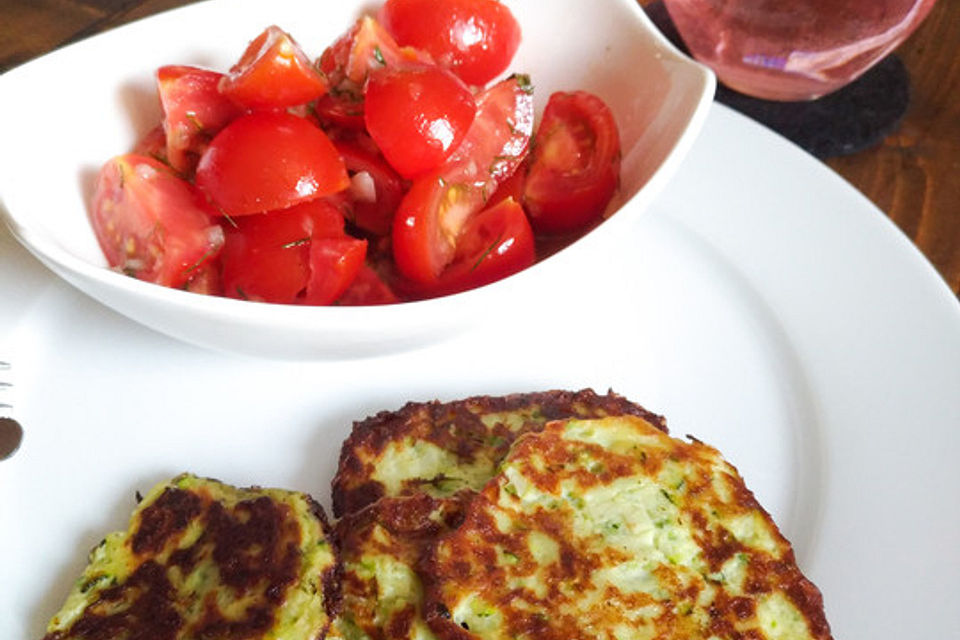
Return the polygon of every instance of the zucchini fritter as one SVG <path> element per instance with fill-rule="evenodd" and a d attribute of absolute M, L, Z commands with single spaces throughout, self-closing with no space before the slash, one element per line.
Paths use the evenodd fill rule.
<path fill-rule="evenodd" d="M 547 421 L 575 417 L 590 418 L 614 415 L 636 415 L 665 430 L 663 419 L 611 392 L 601 396 L 589 389 L 576 392 L 556 391 L 516 394 L 501 397 L 479 396 L 455 402 L 409 403 L 397 411 L 385 411 L 354 424 L 353 431 L 342 447 L 338 471 L 333 482 L 333 513 L 337 517 L 356 511 L 384 496 L 395 496 L 421 492 L 437 497 L 449 496 L 465 488 L 479 490 L 492 475 L 519 433 L 540 429 Z"/>
<path fill-rule="evenodd" d="M 338 564 L 321 506 L 306 494 L 278 489 L 239 488 L 185 474 L 154 487 L 135 509 L 127 532 L 110 533 L 90 554 L 90 562 L 59 613 L 50 622 L 45 640 L 121 640 L 140 638 L 155 640 L 254 640 L 295 639 L 316 640 L 322 638 L 337 607 Z"/>
<path fill-rule="evenodd" d="M 455 402 L 410 403 L 397 412 L 384 412 L 357 424 L 342 450 L 340 469 L 333 486 L 334 513 L 344 513 L 336 528 L 344 569 L 342 614 L 334 622 L 332 633 L 335 638 L 362 639 L 423 640 L 433 637 L 423 618 L 421 582 L 416 567 L 426 547 L 436 538 L 461 523 L 464 505 L 491 478 L 518 434 L 539 429 L 548 421 L 560 418 L 586 418 L 625 414 L 641 416 L 665 429 L 661 418 L 611 392 L 601 397 L 590 389 L 577 392 L 555 391 L 509 395 L 504 397 L 478 396 Z"/>
<path fill-rule="evenodd" d="M 700 442 L 674 440 L 646 421 L 631 416 L 549 423 L 542 431 L 520 436 L 495 477 L 467 505 L 463 525 L 440 537 L 426 555 L 420 571 L 427 589 L 424 609 L 429 625 L 442 640 L 493 639 L 569 640 L 575 638 L 634 640 L 657 638 L 749 638 L 753 640 L 829 639 L 820 593 L 798 570 L 791 547 L 735 471 L 714 449 Z"/>
<path fill-rule="evenodd" d="M 437 537 L 459 525 L 465 504 L 473 494 L 469 489 L 446 498 L 434 498 L 424 493 L 382 498 L 375 503 L 343 518 L 335 525 L 335 534 L 341 554 L 343 567 L 341 615 L 334 619 L 328 639 L 360 640 L 366 638 L 425 640 L 433 637 L 422 615 L 422 586 L 415 568 L 424 551 Z"/>

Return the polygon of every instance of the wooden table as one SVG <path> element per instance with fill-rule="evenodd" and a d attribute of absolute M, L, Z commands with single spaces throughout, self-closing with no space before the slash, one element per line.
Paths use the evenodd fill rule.
<path fill-rule="evenodd" d="M 960 53 L 960 1 L 940 0 L 922 26 L 898 51 L 910 72 L 913 84 L 912 104 L 899 130 L 873 149 L 826 162 L 867 196 L 903 230 L 935 266 L 955 293 L 960 294 Z M 0 7 L 0 72 L 62 45 L 162 10 L 182 5 L 194 0 L 2 0 Z"/>

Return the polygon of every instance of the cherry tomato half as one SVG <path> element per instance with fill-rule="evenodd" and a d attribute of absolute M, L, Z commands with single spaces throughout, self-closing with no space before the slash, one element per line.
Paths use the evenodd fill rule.
<path fill-rule="evenodd" d="M 449 68 L 465 82 L 472 85 L 484 85 L 506 70 L 520 43 L 521 33 L 519 25 L 508 8 L 496 0 L 387 0 L 379 12 L 381 22 L 399 44 L 412 46 L 427 51 L 441 65 Z"/>
<path fill-rule="evenodd" d="M 230 216 L 239 216 L 286 208 L 295 204 L 343 190 L 350 184 L 342 158 L 324 132 L 311 121 L 283 112 L 254 112 L 235 119 L 214 138 L 201 158 L 196 171 L 196 183 L 222 212 Z"/>
<path fill-rule="evenodd" d="M 219 86 L 223 94 L 244 107 L 253 109 L 266 108 L 281 108 L 307 103 L 324 94 L 328 88 L 326 77 L 316 69 L 310 59 L 292 37 L 277 26 L 270 26 L 251 42 L 238 62 L 223 79 Z"/>
<path fill-rule="evenodd" d="M 459 239 L 454 260 L 441 275 L 436 285 L 427 291 L 431 296 L 446 295 L 471 289 L 499 280 L 525 269 L 534 263 L 536 257 L 534 235 L 524 209 L 515 201 L 509 197 L 481 211 L 467 221 Z"/>
<path fill-rule="evenodd" d="M 534 124 L 533 89 L 528 76 L 517 74 L 489 87 L 477 96 L 477 115 L 466 136 L 441 169 L 443 177 L 450 182 L 462 182 L 476 185 L 481 188 L 485 200 L 489 199 L 500 184 L 513 175 L 527 157 Z"/>
<path fill-rule="evenodd" d="M 491 87 L 478 96 L 477 115 L 466 136 L 437 174 L 415 180 L 402 201 L 394 217 L 393 238 L 393 253 L 397 268 L 404 277 L 416 283 L 425 284 L 436 282 L 445 267 L 454 259 L 461 230 L 470 217 L 481 210 L 500 184 L 514 173 L 526 155 L 533 126 L 533 101 L 529 86 L 523 77 L 513 77 Z"/>
<path fill-rule="evenodd" d="M 356 252 L 355 241 L 344 234 L 344 220 L 338 209 L 324 199 L 316 199 L 282 210 L 237 218 L 235 226 L 226 226 L 226 238 L 221 256 L 224 294 L 229 297 L 277 303 L 308 302 L 312 304 L 330 304 L 329 292 L 338 293 L 345 289 L 356 272 L 350 273 L 338 268 L 331 247 L 349 255 L 352 261 Z M 347 241 L 342 245 L 326 241 Z"/>
<path fill-rule="evenodd" d="M 483 197 L 478 189 L 469 184 L 449 183 L 438 177 L 416 180 L 404 197 L 394 217 L 392 238 L 393 256 L 398 270 L 406 278 L 417 284 L 434 284 L 444 269 L 454 259 L 457 239 L 463 226 L 469 218 L 483 207 Z"/>
<path fill-rule="evenodd" d="M 525 165 L 521 165 L 515 170 L 513 174 L 499 183 L 496 191 L 490 197 L 486 206 L 492 206 L 507 198 L 511 198 L 523 207 L 523 195 L 526 176 L 526 169 Z"/>
<path fill-rule="evenodd" d="M 333 85 L 345 90 L 344 81 L 352 82 L 352 88 L 362 88 L 370 72 L 384 68 L 404 68 L 408 66 L 421 66 L 434 64 L 429 54 L 412 47 L 400 46 L 383 26 L 375 19 L 369 16 L 363 16 L 353 26 L 324 51 L 319 62 L 322 72 L 327 75 Z"/>
<path fill-rule="evenodd" d="M 162 66 L 157 70 L 157 83 L 163 114 L 163 127 L 166 138 L 166 157 L 171 166 L 184 175 L 192 172 L 211 138 L 231 121 L 242 113 L 242 109 L 219 92 L 218 85 L 224 77 L 221 73 L 196 67 L 178 65 Z"/>
<path fill-rule="evenodd" d="M 330 90 L 315 102 L 314 111 L 322 124 L 350 128 L 358 131 L 365 130 L 364 113 L 364 87 L 369 73 L 387 68 L 395 69 L 433 65 L 430 55 L 413 48 L 399 46 L 386 30 L 373 17 L 365 16 L 359 20 L 324 51 L 318 62 L 318 66 L 330 82 Z"/>
<path fill-rule="evenodd" d="M 465 135 L 475 116 L 476 104 L 473 95 L 466 85 L 450 72 L 437 66 L 415 68 L 388 68 L 371 73 L 365 89 L 365 119 L 367 130 L 391 165 L 405 178 L 414 178 L 440 166 Z"/>
<path fill-rule="evenodd" d="M 136 278 L 175 288 L 183 287 L 193 276 L 216 257 L 222 247 L 224 236 L 221 227 L 214 221 L 213 212 L 203 197 L 192 185 L 175 175 L 170 168 L 154 158 L 135 154 L 126 154 L 112 159 L 105 164 L 98 175 L 92 202 L 91 221 L 97 238 L 110 266 Z"/>
<path fill-rule="evenodd" d="M 601 218 L 618 185 L 620 168 L 620 145 L 615 119 L 606 104 L 595 95 L 582 91 L 568 93 L 559 92 L 550 96 L 536 135 L 537 143 L 532 152 L 524 189 L 524 201 L 534 229 L 540 233 L 556 234 L 583 230 Z"/>
<path fill-rule="evenodd" d="M 338 238 L 317 238 L 310 243 L 310 273 L 302 303 L 312 305 L 328 305 L 333 303 L 346 292 L 357 276 L 363 266 L 368 242 L 345 235 Z"/>

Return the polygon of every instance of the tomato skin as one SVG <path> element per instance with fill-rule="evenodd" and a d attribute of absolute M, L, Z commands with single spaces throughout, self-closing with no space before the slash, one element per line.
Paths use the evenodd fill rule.
<path fill-rule="evenodd" d="M 355 88 L 362 87 L 370 73 L 376 70 L 387 68 L 402 68 L 432 65 L 433 61 L 429 54 L 416 48 L 399 45 L 386 29 L 372 16 L 363 16 L 322 54 L 320 61 L 320 68 L 328 77 L 333 85 L 343 88 L 346 80 Z"/>
<path fill-rule="evenodd" d="M 458 238 L 464 225 L 473 215 L 481 210 L 500 184 L 514 173 L 526 157 L 533 125 L 533 100 L 527 84 L 522 77 L 513 77 L 490 87 L 478 97 L 477 115 L 465 138 L 436 174 L 415 180 L 402 201 L 394 217 L 393 237 L 393 256 L 400 274 L 415 283 L 430 284 L 436 282 L 444 269 L 455 257 Z"/>
<path fill-rule="evenodd" d="M 599 221 L 618 187 L 620 168 L 620 145 L 616 122 L 609 108 L 600 98 L 583 91 L 569 93 L 559 92 L 550 96 L 536 134 L 537 144 L 531 155 L 524 190 L 524 202 L 534 228 L 538 233 L 559 234 L 584 230 Z"/>
<path fill-rule="evenodd" d="M 496 191 L 490 196 L 487 205 L 492 206 L 508 198 L 511 198 L 523 207 L 523 195 L 525 186 L 526 174 L 526 165 L 523 163 L 515 169 L 513 173 L 498 183 Z"/>
<path fill-rule="evenodd" d="M 534 264 L 536 257 L 534 234 L 523 208 L 512 198 L 508 197 L 481 211 L 467 221 L 461 235 L 454 260 L 441 275 L 436 284 L 425 291 L 432 296 L 447 295 L 479 287 L 502 279 L 529 267 Z"/>
<path fill-rule="evenodd" d="M 355 279 L 364 263 L 368 241 L 354 238 L 345 235 L 338 238 L 318 238 L 311 241 L 309 254 L 310 266 L 310 276 L 307 282 L 305 294 L 300 302 L 310 305 L 328 305 L 334 303 L 349 287 Z"/>
<path fill-rule="evenodd" d="M 534 126 L 533 89 L 527 76 L 518 74 L 489 87 L 477 96 L 477 114 L 471 127 L 464 139 L 451 155 L 441 170 L 441 175 L 448 181 L 472 184 L 481 189 L 485 200 L 492 196 L 500 184 L 512 176 L 526 159 Z"/>
<path fill-rule="evenodd" d="M 343 190 L 350 184 L 343 160 L 325 133 L 309 120 L 286 113 L 265 111 L 246 114 L 234 120 L 213 139 L 201 158 L 196 170 L 196 183 L 223 213 L 230 216 L 239 216 L 286 208 L 295 204 Z"/>
<path fill-rule="evenodd" d="M 476 114 L 476 103 L 470 90 L 455 76 L 447 70 L 434 66 L 416 68 L 388 68 L 371 73 L 365 89 L 365 121 L 367 130 L 391 165 L 405 178 L 411 179 L 438 167 L 463 139 Z"/>
<path fill-rule="evenodd" d="M 332 127 L 344 128 L 358 132 L 365 130 L 364 110 L 364 102 L 362 94 L 338 90 L 333 90 L 320 97 L 314 104 L 314 114 L 323 128 Z"/>
<path fill-rule="evenodd" d="M 465 221 L 483 207 L 483 196 L 479 189 L 467 184 L 449 183 L 438 177 L 416 180 L 404 197 L 394 217 L 392 236 L 393 255 L 397 268 L 404 277 L 418 284 L 430 284 L 436 282 L 444 268 L 452 261 L 455 255 L 457 239 Z"/>
<path fill-rule="evenodd" d="M 110 266 L 139 279 L 174 288 L 183 287 L 197 271 L 216 258 L 223 244 L 223 231 L 214 220 L 214 213 L 199 192 L 189 183 L 175 175 L 170 168 L 154 158 L 136 154 L 125 154 L 112 159 L 104 165 L 98 175 L 92 202 L 91 220 L 94 231 Z"/>
<path fill-rule="evenodd" d="M 348 128 L 358 131 L 364 131 L 366 126 L 364 119 L 364 87 L 370 73 L 387 68 L 396 69 L 434 64 L 428 54 L 412 48 L 399 46 L 386 30 L 371 16 L 363 16 L 332 44 L 325 49 L 318 62 L 318 66 L 330 83 L 330 90 L 315 102 L 315 113 L 322 124 Z"/>
<path fill-rule="evenodd" d="M 316 199 L 282 210 L 238 218 L 234 225 L 225 225 L 226 238 L 221 256 L 223 291 L 227 297 L 277 303 L 294 303 L 304 294 L 311 276 L 311 244 L 319 239 L 343 237 L 344 220 L 336 207 L 323 199 Z"/>
<path fill-rule="evenodd" d="M 213 136 L 231 121 L 242 113 L 242 109 L 220 93 L 218 87 L 224 75 L 217 72 L 197 67 L 181 65 L 167 65 L 159 68 L 156 73 L 158 90 L 163 111 L 163 128 L 166 139 L 166 157 L 171 166 L 183 175 L 193 171 L 200 156 Z"/>
<path fill-rule="evenodd" d="M 166 144 L 166 137 L 162 125 L 158 125 L 149 131 L 137 141 L 131 153 L 149 156 L 165 164 L 170 164 L 167 159 Z"/>
<path fill-rule="evenodd" d="M 335 146 L 340 153 L 353 183 L 350 190 L 352 196 L 350 204 L 351 214 L 348 218 L 360 229 L 378 236 L 388 235 L 392 227 L 393 216 L 404 194 L 404 183 L 402 179 L 377 150 L 375 144 L 368 138 L 358 136 L 353 139 L 334 139 Z M 370 194 L 360 193 L 364 189 L 357 188 L 356 181 L 368 179 L 373 189 L 373 201 L 369 199 Z M 358 177 L 358 174 L 366 174 L 367 178 Z"/>
<path fill-rule="evenodd" d="M 411 46 L 427 51 L 441 65 L 449 68 L 465 82 L 472 85 L 484 85 L 506 70 L 518 47 L 521 39 L 520 26 L 508 8 L 496 0 L 386 0 L 378 15 L 383 25 L 399 44 Z"/>
<path fill-rule="evenodd" d="M 336 305 L 349 306 L 368 306 L 398 303 L 400 300 L 397 295 L 372 267 L 364 263 L 347 289 L 336 301 Z"/>
<path fill-rule="evenodd" d="M 190 292 L 204 295 L 223 296 L 223 287 L 222 283 L 220 261 L 218 259 L 205 263 L 196 270 L 182 287 L 185 290 Z"/>
<path fill-rule="evenodd" d="M 223 94 L 238 104 L 250 109 L 283 108 L 307 103 L 323 95 L 328 89 L 327 79 L 316 68 L 297 42 L 287 33 L 273 24 L 252 41 L 240 59 L 221 80 L 219 88 Z"/>

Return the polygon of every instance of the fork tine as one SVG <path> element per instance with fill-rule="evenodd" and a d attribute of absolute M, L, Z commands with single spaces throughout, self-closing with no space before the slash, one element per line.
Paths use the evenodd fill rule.
<path fill-rule="evenodd" d="M 0 391 L 11 388 L 13 384 L 9 382 L 0 380 Z M 0 361 L 0 371 L 10 370 L 11 366 L 8 362 Z M 0 409 L 12 409 L 12 405 L 6 402 L 0 401 Z"/>

